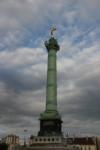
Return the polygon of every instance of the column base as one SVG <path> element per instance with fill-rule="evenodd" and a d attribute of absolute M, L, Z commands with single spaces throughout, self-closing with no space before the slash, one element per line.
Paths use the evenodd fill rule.
<path fill-rule="evenodd" d="M 40 131 L 38 132 L 38 136 L 62 136 L 62 119 L 61 121 L 60 117 L 58 117 L 58 114 L 54 119 L 54 115 L 53 117 L 52 115 L 47 118 L 46 117 L 47 113 L 44 118 L 44 115 L 43 118 L 40 118 Z"/>
<path fill-rule="evenodd" d="M 59 113 L 57 112 L 59 111 L 53 110 L 46 110 L 42 113 L 41 113 L 40 117 L 40 121 L 42 119 L 46 119 L 44 120 L 49 119 L 61 119 L 61 117 Z"/>

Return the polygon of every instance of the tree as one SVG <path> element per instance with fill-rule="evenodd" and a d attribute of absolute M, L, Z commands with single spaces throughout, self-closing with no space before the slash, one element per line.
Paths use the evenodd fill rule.
<path fill-rule="evenodd" d="M 5 143 L 0 143 L 0 150 L 7 150 L 8 149 L 8 145 Z"/>

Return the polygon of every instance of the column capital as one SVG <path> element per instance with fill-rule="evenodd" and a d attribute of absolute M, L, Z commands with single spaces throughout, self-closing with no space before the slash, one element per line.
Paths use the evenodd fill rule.
<path fill-rule="evenodd" d="M 56 50 L 57 52 L 60 48 L 57 42 L 57 40 L 53 37 L 52 37 L 47 41 L 45 41 L 45 47 L 46 47 L 48 51 L 52 49 Z"/>

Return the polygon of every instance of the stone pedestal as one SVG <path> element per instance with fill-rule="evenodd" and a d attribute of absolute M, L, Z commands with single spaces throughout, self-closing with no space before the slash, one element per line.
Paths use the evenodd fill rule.
<path fill-rule="evenodd" d="M 61 136 L 62 134 L 61 127 L 62 121 L 59 119 L 50 119 L 42 120 L 41 118 L 40 123 L 40 133 L 39 131 L 38 136 Z"/>

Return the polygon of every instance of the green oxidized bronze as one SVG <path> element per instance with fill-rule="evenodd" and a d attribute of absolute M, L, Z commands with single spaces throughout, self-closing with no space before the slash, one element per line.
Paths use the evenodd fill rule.
<path fill-rule="evenodd" d="M 59 50 L 59 46 L 56 39 L 53 37 L 52 37 L 48 40 L 50 41 L 45 41 L 45 45 L 48 51 L 52 49 L 56 50 L 57 52 Z"/>
<path fill-rule="evenodd" d="M 59 114 L 57 110 L 57 74 L 56 59 L 56 53 L 59 49 L 59 46 L 56 39 L 53 37 L 51 37 L 48 42 L 47 40 L 45 43 L 45 45 L 48 51 L 48 64 L 47 77 L 47 81 L 46 96 L 46 108 L 45 112 L 41 114 L 41 117 L 46 119 L 47 118 L 60 118 Z"/>
<path fill-rule="evenodd" d="M 51 31 L 51 38 L 47 41 L 45 43 L 46 49 L 47 47 L 48 55 L 48 62 L 47 77 L 46 94 L 46 106 L 45 111 L 41 114 L 40 119 L 40 130 L 38 134 L 40 136 L 55 136 L 53 135 L 57 136 L 60 135 L 61 137 L 62 133 L 62 123 L 61 116 L 60 116 L 58 111 L 57 108 L 57 63 L 56 65 L 57 58 L 56 54 L 59 49 L 59 46 L 56 39 L 53 36 L 53 31 L 55 31 L 55 28 L 52 28 Z"/>

